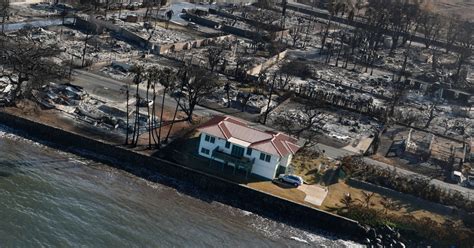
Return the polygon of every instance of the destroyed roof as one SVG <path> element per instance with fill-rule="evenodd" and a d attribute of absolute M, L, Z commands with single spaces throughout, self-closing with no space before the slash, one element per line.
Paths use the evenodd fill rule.
<path fill-rule="evenodd" d="M 298 140 L 283 133 L 270 131 L 262 131 L 252 128 L 244 121 L 226 116 L 214 116 L 212 119 L 202 125 L 197 129 L 201 132 L 224 139 L 232 143 L 234 143 L 270 154 L 284 157 L 291 154 L 293 155 L 301 148 L 296 144 Z"/>

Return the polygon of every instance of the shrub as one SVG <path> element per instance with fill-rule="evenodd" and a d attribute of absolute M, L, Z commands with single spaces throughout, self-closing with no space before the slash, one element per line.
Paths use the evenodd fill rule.
<path fill-rule="evenodd" d="M 429 179 L 425 177 L 415 176 L 402 176 L 396 173 L 395 171 L 374 166 L 369 166 L 358 156 L 352 156 L 343 158 L 341 165 L 345 173 L 350 177 L 356 178 L 365 181 L 404 193 L 413 195 L 420 198 L 445 205 L 454 206 L 469 212 L 474 212 L 474 202 L 469 199 L 464 195 L 457 191 L 447 191 L 431 184 Z"/>

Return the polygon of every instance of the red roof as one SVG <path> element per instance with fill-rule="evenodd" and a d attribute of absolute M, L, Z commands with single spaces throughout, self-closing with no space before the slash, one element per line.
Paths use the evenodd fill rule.
<path fill-rule="evenodd" d="M 224 116 L 214 116 L 211 120 L 201 125 L 198 129 L 200 132 L 209 134 L 226 140 L 232 139 L 237 139 L 246 143 L 249 143 L 248 147 L 267 153 L 284 157 L 290 154 L 295 154 L 300 147 L 296 144 L 298 140 L 283 133 L 270 131 L 260 131 L 249 126 L 247 122 L 232 117 Z"/>

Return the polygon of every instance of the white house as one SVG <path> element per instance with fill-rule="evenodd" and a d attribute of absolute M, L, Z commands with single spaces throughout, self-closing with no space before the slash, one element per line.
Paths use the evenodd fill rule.
<path fill-rule="evenodd" d="M 300 147 L 296 144 L 298 140 L 280 132 L 262 131 L 251 128 L 246 122 L 231 117 L 223 116 L 216 116 L 198 128 L 201 133 L 200 138 L 199 150 L 198 151 L 200 155 L 228 165 L 233 166 L 237 169 L 242 169 L 265 178 L 272 179 L 280 174 L 285 173 L 291 162 L 292 157 Z"/>

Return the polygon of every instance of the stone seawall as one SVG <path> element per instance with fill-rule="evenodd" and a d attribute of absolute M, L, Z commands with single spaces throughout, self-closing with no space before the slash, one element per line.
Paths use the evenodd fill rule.
<path fill-rule="evenodd" d="M 355 221 L 297 203 L 234 183 L 221 178 L 188 168 L 175 163 L 129 150 L 120 146 L 85 137 L 81 135 L 43 124 L 21 117 L 0 111 L 0 124 L 4 125 L 19 131 L 27 138 L 43 142 L 50 146 L 104 163 L 129 172 L 143 178 L 153 181 L 157 174 L 187 182 L 211 195 L 214 200 L 279 221 L 311 231 L 319 229 L 330 231 L 357 241 L 365 237 L 365 230 Z"/>

